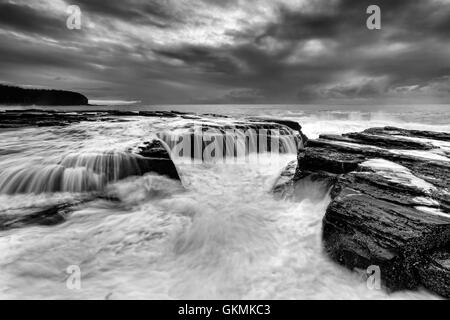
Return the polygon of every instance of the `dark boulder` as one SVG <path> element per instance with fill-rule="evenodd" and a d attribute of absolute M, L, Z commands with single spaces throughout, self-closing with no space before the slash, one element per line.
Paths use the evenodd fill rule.
<path fill-rule="evenodd" d="M 145 142 L 143 145 L 138 147 L 139 150 L 136 153 L 143 158 L 142 162 L 145 169 L 149 172 L 154 172 L 168 177 L 177 180 L 181 180 L 177 168 L 172 160 L 168 151 L 162 142 L 158 140 L 154 140 L 150 142 Z"/>
<path fill-rule="evenodd" d="M 308 179 L 319 179 L 331 186 L 330 193 L 332 200 L 323 219 L 323 243 L 327 253 L 336 261 L 350 268 L 367 268 L 372 265 L 379 265 L 384 286 L 390 290 L 413 289 L 421 285 L 445 297 L 450 297 L 450 161 L 440 146 L 440 142 L 449 140 L 448 133 L 410 130 L 386 127 L 368 129 L 363 132 L 346 134 L 341 136 L 323 135 L 318 139 L 308 141 L 305 149 L 299 152 L 297 170 L 292 180 L 283 183 L 292 187 L 303 183 Z"/>

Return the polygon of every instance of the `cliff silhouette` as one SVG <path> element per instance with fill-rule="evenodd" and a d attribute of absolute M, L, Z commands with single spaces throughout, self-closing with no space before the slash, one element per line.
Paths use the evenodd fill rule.
<path fill-rule="evenodd" d="M 7 105 L 13 104 L 20 105 L 88 105 L 88 99 L 83 95 L 76 92 L 59 90 L 47 89 L 30 89 L 0 84 L 0 104 Z"/>

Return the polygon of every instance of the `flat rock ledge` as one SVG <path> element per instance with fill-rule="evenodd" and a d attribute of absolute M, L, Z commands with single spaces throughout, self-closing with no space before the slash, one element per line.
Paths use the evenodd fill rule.
<path fill-rule="evenodd" d="M 332 259 L 349 268 L 365 269 L 372 265 L 379 266 L 384 287 L 390 291 L 416 288 L 422 286 L 446 298 L 450 298 L 450 161 L 449 157 L 450 143 L 450 134 L 444 133 L 403 129 L 390 127 L 368 129 L 362 132 L 345 134 L 341 136 L 324 135 L 315 140 L 309 140 L 304 149 L 299 151 L 297 167 L 291 180 L 277 185 L 273 191 L 289 196 L 289 190 L 306 179 L 324 182 L 329 188 L 332 200 L 323 219 L 323 243 L 326 251 Z M 286 170 L 285 175 L 292 174 L 292 164 Z"/>
<path fill-rule="evenodd" d="M 0 129 L 11 129 L 27 127 L 32 127 L 67 126 L 74 123 L 78 123 L 84 121 L 96 122 L 101 121 L 114 121 L 122 117 L 132 117 L 136 116 L 147 117 L 162 117 L 166 118 L 187 117 L 174 111 L 128 111 L 112 110 L 104 111 L 100 110 L 78 111 L 72 112 L 66 111 L 48 110 L 34 109 L 16 110 L 0 110 Z"/>

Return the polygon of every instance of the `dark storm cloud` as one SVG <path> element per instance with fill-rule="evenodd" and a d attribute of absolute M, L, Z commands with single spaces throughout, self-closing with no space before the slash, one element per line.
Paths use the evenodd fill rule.
<path fill-rule="evenodd" d="M 151 1 L 138 1 L 134 0 L 122 1 L 110 1 L 106 2 L 103 0 L 75 0 L 70 2 L 79 6 L 90 13 L 103 15 L 115 19 L 119 19 L 144 24 L 149 24 L 161 27 L 165 27 L 177 21 L 176 17 L 172 15 L 172 12 L 170 7 L 165 6 L 166 1 L 157 0 Z"/>
<path fill-rule="evenodd" d="M 184 46 L 181 48 L 175 48 L 167 50 L 154 50 L 153 52 L 158 55 L 183 61 L 186 64 L 198 68 L 206 73 L 214 72 L 226 74 L 233 74 L 238 72 L 238 67 L 230 58 L 227 52 L 222 53 L 221 50 L 214 50 L 207 47 L 194 46 Z"/>
<path fill-rule="evenodd" d="M 281 13 L 280 20 L 272 23 L 260 38 L 269 36 L 285 40 L 296 41 L 314 38 L 329 38 L 336 36 L 340 33 L 339 29 L 343 21 L 339 19 L 339 16 L 333 13 L 312 13 L 294 12 L 281 8 Z"/>
<path fill-rule="evenodd" d="M 311 85 L 310 81 L 301 82 L 297 97 L 307 101 L 318 97 L 343 98 L 374 98 L 386 96 L 398 86 L 414 83 L 422 87 L 438 78 L 449 74 L 449 66 L 448 27 L 450 19 L 450 6 L 442 2 L 408 1 L 377 1 L 343 0 L 332 10 L 316 13 L 294 12 L 283 9 L 280 20 L 271 24 L 260 38 L 267 37 L 290 40 L 290 43 L 298 41 L 306 41 L 314 39 L 335 41 L 337 45 L 329 52 L 335 59 L 320 60 L 322 66 L 315 69 L 314 77 L 320 81 Z M 361 14 L 371 4 L 380 5 L 382 13 L 382 31 L 370 31 L 364 27 L 368 15 Z M 356 83 L 352 82 L 332 84 L 328 79 L 338 74 L 347 72 L 359 73 L 367 77 Z M 300 73 L 316 62 L 309 60 L 306 65 L 297 64 L 296 72 Z M 318 86 L 331 83 L 321 90 Z M 387 77 L 380 84 L 379 77 Z M 403 44 L 405 48 L 399 49 Z"/>
<path fill-rule="evenodd" d="M 279 1 L 263 0 L 247 1 L 127 0 L 123 1 L 75 0 L 69 3 L 79 5 L 83 14 L 83 29 L 72 31 L 65 28 L 66 9 L 68 4 L 61 1 L 36 3 L 0 0 L 0 67 L 0 76 L 2 81 L 80 89 L 94 98 L 127 98 L 157 103 L 231 102 L 236 103 L 338 101 L 361 99 L 376 102 L 385 99 L 404 101 L 412 98 L 416 101 L 446 101 L 450 96 L 450 45 L 449 41 L 450 19 L 450 2 L 441 0 L 419 1 L 401 0 Z M 366 29 L 367 6 L 377 4 L 381 9 L 382 30 Z M 26 79 L 30 69 L 34 73 Z"/>
<path fill-rule="evenodd" d="M 5 1 L 7 0 L 0 0 L 0 28 L 33 34 L 49 35 L 53 36 L 61 31 L 61 27 L 65 25 L 64 21 L 61 17 L 54 14 L 43 12 L 35 9 L 31 6 L 27 5 L 21 5 Z"/>

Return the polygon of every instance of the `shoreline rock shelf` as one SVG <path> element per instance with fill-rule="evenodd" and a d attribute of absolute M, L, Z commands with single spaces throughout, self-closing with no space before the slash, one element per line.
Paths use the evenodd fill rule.
<path fill-rule="evenodd" d="M 365 269 L 372 265 L 379 265 L 384 286 L 390 290 L 414 289 L 423 286 L 445 297 L 450 298 L 450 160 L 447 156 L 450 145 L 450 134 L 386 127 L 373 128 L 357 133 L 345 134 L 341 136 L 327 135 L 320 136 L 318 140 L 309 140 L 305 148 L 299 152 L 297 168 L 292 180 L 285 184 L 276 186 L 275 192 L 289 194 L 289 190 L 307 179 L 322 181 L 330 187 L 331 202 L 323 219 L 322 239 L 326 251 L 333 260 L 351 269 L 357 268 Z"/>
<path fill-rule="evenodd" d="M 301 131 L 300 125 L 287 120 L 248 118 L 238 122 L 204 122 L 205 128 L 215 128 L 221 132 L 229 126 L 247 129 L 257 128 L 280 129 L 281 136 L 292 136 L 298 149 L 297 161 L 290 163 L 274 187 L 275 194 L 288 198 L 302 192 L 301 198 L 309 197 L 307 190 L 311 189 L 311 183 L 318 183 L 325 193 L 329 189 L 331 201 L 323 218 L 322 237 L 325 250 L 332 259 L 350 269 L 365 269 L 372 265 L 379 265 L 384 286 L 390 290 L 414 289 L 421 286 L 450 299 L 450 134 L 446 133 L 403 129 L 391 127 L 373 128 L 360 132 L 337 135 L 323 135 L 314 140 L 309 140 Z M 183 129 L 189 130 L 194 122 L 202 122 L 201 116 L 167 111 L 84 111 L 76 112 L 54 111 L 32 109 L 0 111 L 0 128 L 10 129 L 34 126 L 64 126 L 83 121 L 110 121 L 122 116 L 181 118 L 192 120 Z M 177 169 L 163 144 L 158 140 L 144 143 L 129 151 L 143 162 L 143 173 L 153 171 L 180 181 Z M 0 230 L 36 224 L 43 225 L 56 224 L 64 221 L 72 206 L 59 206 L 34 210 L 19 216 L 10 215 L 5 221 L 0 221 Z"/>
<path fill-rule="evenodd" d="M 11 129 L 36 126 L 40 127 L 59 126 L 66 126 L 74 123 L 78 123 L 84 121 L 96 122 L 97 121 L 110 121 L 114 117 L 142 116 L 143 117 L 159 117 L 172 118 L 180 116 L 174 112 L 158 111 L 125 111 L 107 110 L 109 111 L 98 110 L 80 111 L 74 112 L 54 110 L 30 109 L 26 109 L 22 110 L 18 109 L 10 109 L 6 110 L 0 111 L 0 128 Z"/>
<path fill-rule="evenodd" d="M 160 139 L 144 140 L 141 144 L 132 146 L 122 151 L 113 150 L 109 151 L 88 153 L 78 152 L 66 155 L 54 163 L 47 163 L 23 168 L 19 166 L 0 170 L 0 194 L 6 194 L 10 195 L 31 193 L 35 194 L 65 192 L 74 193 L 80 192 L 85 196 L 81 202 L 71 203 L 66 202 L 40 207 L 21 208 L 17 210 L 17 214 L 8 214 L 0 211 L 0 231 L 34 225 L 50 225 L 62 223 L 77 205 L 101 198 L 117 200 L 115 196 L 105 193 L 108 185 L 131 176 L 141 176 L 147 173 L 155 173 L 181 183 L 182 177 L 179 173 L 164 140 Z M 300 126 L 291 121 L 275 120 L 244 119 L 233 121 L 212 121 L 211 117 L 203 118 L 195 114 L 180 113 L 173 111 L 139 111 L 95 110 L 71 112 L 67 111 L 32 109 L 24 110 L 8 110 L 0 111 L 0 129 L 12 130 L 30 127 L 62 127 L 83 121 L 100 122 L 116 121 L 128 117 L 155 117 L 188 119 L 179 129 L 190 135 L 195 135 L 191 130 L 195 124 L 200 124 L 204 130 L 215 128 L 220 135 L 227 129 L 252 130 L 257 131 L 258 129 L 279 130 L 280 134 L 280 140 L 285 137 L 287 141 L 295 142 L 295 146 L 291 146 L 295 153 L 300 139 Z M 254 138 L 259 138 L 256 132 Z M 216 119 L 217 115 L 211 116 Z"/>

